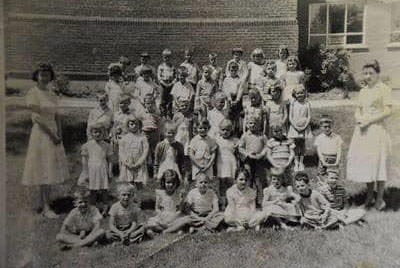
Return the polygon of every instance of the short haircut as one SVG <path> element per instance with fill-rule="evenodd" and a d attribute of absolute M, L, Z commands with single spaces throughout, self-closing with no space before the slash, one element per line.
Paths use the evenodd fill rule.
<path fill-rule="evenodd" d="M 322 115 L 319 121 L 319 123 L 320 125 L 324 123 L 327 123 L 332 124 L 333 122 L 333 120 L 331 116 L 329 115 Z"/>
<path fill-rule="evenodd" d="M 55 78 L 55 73 L 51 64 L 45 63 L 41 63 L 37 66 L 39 67 L 32 73 L 32 80 L 36 82 L 38 81 L 38 77 L 39 73 L 44 72 L 50 72 L 50 76 L 51 76 L 50 80 L 53 81 Z"/>
<path fill-rule="evenodd" d="M 297 172 L 294 177 L 294 180 L 297 181 L 303 181 L 304 183 L 309 184 L 310 180 L 310 179 L 307 173 L 303 172 Z"/>
<path fill-rule="evenodd" d="M 379 63 L 376 59 L 368 62 L 367 62 L 364 64 L 362 69 L 370 68 L 374 69 L 376 73 L 380 73 L 381 70 L 380 67 Z"/>
<path fill-rule="evenodd" d="M 134 186 L 129 183 L 125 182 L 121 183 L 120 182 L 117 186 L 117 193 L 120 194 L 124 191 L 128 191 L 132 196 L 134 193 Z"/>
<path fill-rule="evenodd" d="M 122 70 L 120 66 L 118 65 L 114 65 L 110 67 L 109 71 L 109 75 L 112 76 L 122 76 Z"/>
<path fill-rule="evenodd" d="M 80 186 L 74 191 L 73 195 L 74 201 L 79 200 L 88 200 L 90 196 L 90 191 L 85 187 Z"/>
<path fill-rule="evenodd" d="M 165 183 L 166 177 L 173 177 L 174 179 L 174 183 L 178 188 L 180 185 L 180 181 L 179 176 L 175 170 L 171 169 L 168 169 L 163 172 L 161 177 L 160 180 L 160 188 L 165 190 Z"/>

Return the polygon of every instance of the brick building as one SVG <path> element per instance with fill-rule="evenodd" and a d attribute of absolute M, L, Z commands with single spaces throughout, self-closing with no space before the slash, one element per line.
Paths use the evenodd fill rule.
<path fill-rule="evenodd" d="M 331 47 L 339 47 L 348 49 L 351 53 L 351 67 L 357 78 L 360 78 L 362 66 L 367 60 L 376 59 L 381 63 L 382 75 L 387 76 L 391 81 L 393 88 L 400 88 L 400 77 L 398 74 L 400 70 L 400 0 L 298 0 L 299 43 L 300 51 L 310 44 L 321 43 Z"/>
<path fill-rule="evenodd" d="M 205 63 L 209 52 L 219 53 L 219 61 L 221 65 L 230 58 L 230 49 L 235 46 L 240 46 L 245 50 L 246 58 L 255 47 L 262 47 L 269 57 L 274 57 L 279 44 L 287 44 L 292 54 L 307 48 L 308 44 L 323 43 L 329 46 L 346 48 L 352 52 L 352 68 L 356 75 L 360 74 L 362 63 L 369 59 L 376 58 L 381 62 L 384 74 L 392 78 L 393 87 L 400 88 L 400 76 L 395 75 L 400 66 L 400 0 L 212 0 L 142 0 L 5 0 L 5 26 L 6 66 L 8 73 L 15 75 L 27 75 L 36 63 L 43 61 L 52 62 L 58 70 L 71 75 L 80 75 L 90 79 L 106 73 L 106 66 L 117 59 L 120 55 L 127 55 L 136 65 L 139 53 L 145 50 L 150 53 L 154 65 L 158 64 L 161 51 L 167 47 L 173 49 L 176 62 L 181 62 L 184 48 L 194 48 L 196 55 L 196 61 L 201 64 Z"/>
<path fill-rule="evenodd" d="M 8 71 L 16 74 L 29 72 L 35 63 L 45 60 L 54 63 L 59 70 L 72 74 L 81 73 L 88 75 L 106 73 L 106 66 L 117 59 L 121 55 L 126 55 L 137 63 L 139 53 L 144 50 L 148 51 L 152 58 L 153 64 L 158 64 L 161 51 L 168 46 L 175 52 L 175 60 L 180 62 L 183 57 L 183 50 L 188 47 L 193 48 L 196 54 L 196 60 L 201 64 L 206 62 L 208 53 L 215 52 L 220 55 L 219 60 L 221 64 L 231 58 L 230 49 L 235 46 L 241 46 L 247 55 L 256 47 L 261 47 L 271 56 L 281 44 L 286 42 L 294 53 L 298 47 L 297 0 L 198 0 L 194 1 L 178 0 L 149 0 L 143 1 L 129 0 L 5 0 L 6 24 L 6 44 L 7 53 L 6 64 Z"/>

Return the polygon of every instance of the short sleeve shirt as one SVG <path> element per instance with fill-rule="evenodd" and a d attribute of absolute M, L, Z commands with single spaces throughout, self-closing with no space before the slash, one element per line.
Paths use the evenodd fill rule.
<path fill-rule="evenodd" d="M 323 133 L 322 133 L 316 137 L 314 144 L 317 148 L 318 151 L 325 155 L 335 155 L 338 153 L 338 149 L 342 146 L 343 142 L 343 141 L 339 135 L 333 133 L 329 136 L 328 136 Z"/>
<path fill-rule="evenodd" d="M 139 208 L 133 204 L 131 203 L 126 207 L 122 206 L 120 202 L 116 202 L 118 203 L 113 204 L 111 208 L 110 209 L 109 214 L 115 218 L 115 221 L 117 228 L 123 228 L 129 226 L 134 222 L 137 222 L 138 218 Z"/>
<path fill-rule="evenodd" d="M 201 194 L 197 188 L 193 188 L 188 194 L 187 197 L 187 201 L 189 205 L 192 205 L 192 210 L 197 213 L 200 214 L 205 214 L 211 212 L 213 208 L 213 204 L 215 200 L 218 200 L 218 198 L 214 191 L 212 189 L 208 189 L 206 193 L 205 194 Z"/>
<path fill-rule="evenodd" d="M 102 216 L 96 207 L 92 206 L 89 206 L 86 213 L 82 214 L 79 210 L 78 208 L 74 208 L 68 215 L 64 221 L 64 224 L 68 231 L 72 233 L 77 234 L 81 232 L 82 231 L 90 232 L 94 227 L 94 225 L 102 219 Z"/>

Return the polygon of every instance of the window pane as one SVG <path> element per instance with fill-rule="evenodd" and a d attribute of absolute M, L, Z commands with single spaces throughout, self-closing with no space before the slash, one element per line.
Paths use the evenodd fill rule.
<path fill-rule="evenodd" d="M 400 3 L 393 3 L 391 7 L 391 11 L 392 29 L 390 30 L 395 31 L 400 31 Z"/>
<path fill-rule="evenodd" d="M 344 35 L 331 35 L 329 36 L 328 37 L 328 45 L 344 45 Z"/>
<path fill-rule="evenodd" d="M 345 12 L 345 5 L 343 4 L 330 4 L 329 7 L 329 33 L 344 33 Z"/>
<path fill-rule="evenodd" d="M 400 32 L 395 32 L 397 33 L 393 33 L 392 32 L 390 41 L 393 42 L 400 42 Z"/>
<path fill-rule="evenodd" d="M 310 5 L 310 12 L 309 17 L 310 15 L 310 29 L 309 29 L 311 34 L 322 34 L 326 33 L 326 19 L 327 5 L 325 4 L 312 4 L 314 5 Z"/>
<path fill-rule="evenodd" d="M 350 4 L 348 5 L 347 16 L 347 32 L 363 32 L 363 18 L 364 8 L 363 4 Z"/>
<path fill-rule="evenodd" d="M 362 44 L 363 42 L 363 36 L 361 35 L 348 35 L 347 38 L 347 44 Z"/>
<path fill-rule="evenodd" d="M 326 43 L 326 36 L 310 36 L 310 40 L 309 45 L 311 46 L 319 44 L 325 45 Z"/>

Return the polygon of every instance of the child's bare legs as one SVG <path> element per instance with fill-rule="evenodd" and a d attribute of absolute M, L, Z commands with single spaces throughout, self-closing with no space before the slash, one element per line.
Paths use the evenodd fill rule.
<path fill-rule="evenodd" d="M 385 181 L 378 181 L 377 184 L 377 197 L 375 205 L 375 208 L 378 210 L 383 210 L 386 206 L 386 204 L 384 200 L 383 199 L 384 190 L 385 186 Z"/>
<path fill-rule="evenodd" d="M 167 233 L 171 233 L 176 232 L 181 230 L 192 223 L 193 222 L 194 222 L 193 218 L 189 216 L 185 216 L 185 217 L 178 218 L 178 219 L 171 223 L 169 227 L 162 232 Z"/>
<path fill-rule="evenodd" d="M 60 243 L 64 244 L 67 246 L 75 247 L 79 247 L 88 246 L 102 238 L 105 234 L 105 232 L 103 229 L 99 228 L 99 229 L 92 230 L 87 236 L 83 238 L 79 235 L 68 233 L 60 233 L 56 236 L 56 240 Z"/>
<path fill-rule="evenodd" d="M 305 144 L 305 139 L 301 138 L 296 138 L 295 141 L 295 146 L 296 144 L 295 151 L 295 159 L 294 157 L 295 168 L 294 166 L 295 171 L 303 171 L 305 167 L 304 166 L 304 162 Z"/>
<path fill-rule="evenodd" d="M 227 203 L 226 193 L 227 189 L 231 187 L 233 185 L 234 181 L 234 179 L 232 178 L 219 178 L 219 190 L 220 196 L 221 210 L 225 210 Z"/>
<path fill-rule="evenodd" d="M 50 185 L 40 185 L 40 195 L 41 205 L 43 208 L 43 215 L 47 217 L 48 218 L 58 218 L 58 216 L 50 207 Z"/>
<path fill-rule="evenodd" d="M 367 197 L 365 203 L 365 204 L 367 207 L 371 207 L 373 205 L 374 201 L 374 182 L 371 182 L 367 183 Z"/>

